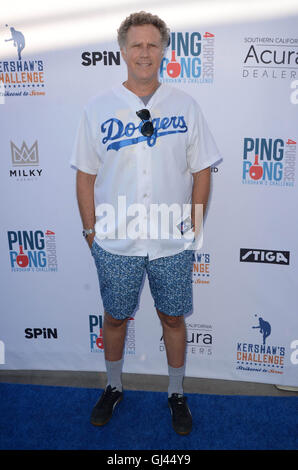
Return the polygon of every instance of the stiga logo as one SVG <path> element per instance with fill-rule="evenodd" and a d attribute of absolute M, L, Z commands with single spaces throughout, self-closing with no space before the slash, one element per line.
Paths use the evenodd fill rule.
<path fill-rule="evenodd" d="M 242 169 L 242 180 L 243 184 L 248 184 L 287 187 L 293 187 L 295 183 L 296 149 L 296 140 L 280 138 L 265 138 L 245 137 L 243 141 L 243 153 L 242 158 L 243 162 Z"/>
<path fill-rule="evenodd" d="M 259 249 L 254 249 L 240 248 L 240 262 L 246 262 L 265 263 L 283 265 L 290 265 L 290 251 L 263 250 Z"/>
<path fill-rule="evenodd" d="M 167 53 L 168 57 L 163 57 L 160 67 L 160 78 L 163 83 L 212 83 L 214 79 L 214 61 L 215 35 L 209 32 L 202 34 L 199 32 L 172 32 L 170 38 L 170 46 Z"/>
<path fill-rule="evenodd" d="M 187 354 L 197 355 L 204 356 L 212 356 L 213 335 L 212 330 L 212 325 L 190 323 L 186 323 L 187 337 Z M 160 339 L 160 343 L 159 350 L 164 352 L 165 348 L 163 336 Z"/>
<path fill-rule="evenodd" d="M 41 175 L 43 171 L 39 166 L 39 161 L 38 142 L 36 141 L 29 147 L 24 140 L 19 148 L 14 142 L 10 141 L 11 152 L 12 168 L 9 173 L 10 178 L 17 181 L 36 181 Z"/>
<path fill-rule="evenodd" d="M 43 59 L 37 58 L 39 59 L 23 60 L 22 57 L 22 53 L 26 45 L 25 37 L 23 31 L 18 31 L 13 27 L 9 27 L 9 34 L 6 30 L 6 37 L 2 39 L 7 43 L 7 51 L 11 50 L 14 46 L 16 50 L 14 55 L 16 60 L 0 61 L 0 84 L 4 87 L 4 91 L 1 91 L 1 96 L 44 96 L 45 94 L 44 88 L 45 84 L 44 67 Z"/>
<path fill-rule="evenodd" d="M 103 315 L 89 315 L 89 327 L 90 347 L 90 351 L 98 353 L 104 352 L 103 333 Z M 134 355 L 136 351 L 135 338 L 135 325 L 134 318 L 129 318 L 127 325 L 125 345 L 124 353 L 127 355 Z"/>
<path fill-rule="evenodd" d="M 55 272 L 59 269 L 57 267 L 56 244 L 56 239 L 55 232 L 50 230 L 20 231 L 8 231 L 9 260 L 10 258 L 11 271 L 16 272 Z"/>
<path fill-rule="evenodd" d="M 210 278 L 211 274 L 210 269 L 210 254 L 208 253 L 201 253 L 193 251 L 193 271 L 192 280 L 193 284 L 209 284 L 210 282 Z"/>
<path fill-rule="evenodd" d="M 257 315 L 255 315 L 255 320 L 251 326 L 251 338 L 250 342 L 244 341 L 237 342 L 236 351 L 237 364 L 236 369 L 241 371 L 256 372 L 267 374 L 272 373 L 279 374 L 283 374 L 284 361 L 285 355 L 285 347 L 283 346 L 270 344 L 269 340 L 272 330 L 271 325 L 268 321 Z M 260 336 L 261 341 L 257 341 L 257 331 Z"/>
<path fill-rule="evenodd" d="M 245 46 L 242 75 L 243 78 L 258 79 L 294 79 L 298 76 L 297 72 L 298 58 L 298 38 L 280 37 L 266 37 L 245 37 L 244 40 Z"/>

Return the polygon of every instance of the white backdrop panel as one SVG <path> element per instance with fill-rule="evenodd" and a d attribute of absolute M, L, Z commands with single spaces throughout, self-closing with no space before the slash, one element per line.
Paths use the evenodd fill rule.
<path fill-rule="evenodd" d="M 187 25 L 175 22 L 174 35 L 177 61 L 189 68 L 172 83 L 195 97 L 200 103 L 223 157 L 212 173 L 212 189 L 204 230 L 204 246 L 195 254 L 193 279 L 194 311 L 186 319 L 188 334 L 186 375 L 190 376 L 298 385 L 297 249 L 296 184 L 284 187 L 287 157 L 295 176 L 297 129 L 297 107 L 290 99 L 292 82 L 298 77 L 297 50 L 297 16 L 222 23 L 199 20 L 199 16 Z M 81 237 L 81 225 L 75 197 L 75 173 L 69 166 L 72 145 L 83 106 L 93 96 L 103 89 L 126 80 L 125 63 L 104 65 L 103 60 L 95 65 L 82 65 L 82 52 L 119 52 L 116 40 L 109 37 L 75 46 L 35 50 L 31 45 L 29 25 L 21 22 L 14 25 L 25 34 L 26 44 L 20 62 L 11 42 L 7 53 L 2 52 L 0 73 L 7 92 L 44 91 L 44 96 L 7 96 L 1 108 L 1 167 L 0 180 L 2 195 L 0 248 L 1 252 L 2 304 L 0 324 L 0 338 L 4 353 L 0 359 L 2 369 L 105 370 L 101 336 L 103 313 L 95 267 L 88 248 Z M 136 316 L 129 323 L 125 353 L 124 371 L 149 374 L 167 374 L 167 366 L 160 322 L 155 312 L 147 278 L 145 279 Z M 282 141 L 283 157 L 268 151 L 259 162 L 261 167 L 276 170 L 283 164 L 283 175 L 279 181 L 268 173 L 265 179 L 253 179 L 247 170 L 245 185 L 243 175 L 245 142 L 256 147 L 258 140 L 268 147 Z M 45 80 L 34 87 L 22 82 L 14 87 L 12 80 L 18 78 L 13 68 L 31 61 L 42 61 Z M 14 165 L 10 142 L 20 149 L 24 141 L 29 148 L 38 141 L 38 162 L 33 165 Z M 289 255 L 289 264 L 279 261 L 260 262 L 272 250 Z M 32 269 L 22 268 L 16 263 L 22 241 L 25 257 L 30 255 Z M 207 45 L 213 68 L 208 82 L 204 81 Z M 178 48 L 179 37 L 183 42 L 196 38 L 192 49 Z M 2 27 L 1 42 L 10 37 L 9 27 Z M 246 161 L 254 164 L 255 148 L 248 152 Z M 194 65 L 199 66 L 198 57 L 201 61 L 201 77 Z M 54 251 L 57 264 L 49 264 Z M 243 256 L 240 262 L 240 249 L 249 249 Z M 202 47 L 201 55 L 196 55 L 199 42 Z M 161 79 L 165 81 L 170 78 L 163 72 Z M 206 31 L 214 36 L 204 38 Z M 166 56 L 171 61 L 171 49 Z M 130 12 L 123 9 L 123 17 Z"/>

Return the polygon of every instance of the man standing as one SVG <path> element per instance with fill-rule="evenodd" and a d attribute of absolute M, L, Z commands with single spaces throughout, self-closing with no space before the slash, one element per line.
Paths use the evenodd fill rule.
<path fill-rule="evenodd" d="M 136 308 L 144 273 L 148 274 L 150 289 L 162 326 L 169 372 L 168 402 L 172 416 L 172 424 L 178 434 L 188 434 L 192 428 L 192 417 L 182 388 L 185 368 L 186 334 L 184 315 L 192 311 L 192 251 L 186 248 L 185 237 L 175 237 L 170 229 L 167 237 L 159 235 L 156 220 L 152 230 L 152 206 L 162 203 L 167 206 L 190 204 L 194 232 L 200 230 L 195 224 L 195 207 L 202 204 L 205 210 L 208 199 L 210 183 L 210 165 L 219 159 L 218 151 L 198 105 L 192 97 L 177 89 L 159 83 L 158 74 L 162 58 L 169 41 L 169 30 L 161 19 L 149 13 L 140 12 L 132 14 L 124 20 L 118 31 L 118 40 L 122 55 L 127 67 L 127 79 L 122 85 L 102 93 L 87 104 L 78 131 L 72 161 L 77 170 L 77 197 L 85 235 L 97 268 L 101 295 L 104 307 L 103 341 L 107 374 L 107 387 L 93 409 L 91 417 L 92 424 L 100 426 L 108 422 L 116 405 L 123 397 L 121 374 L 127 321 Z M 104 214 L 112 206 L 116 222 L 111 224 Z M 130 218 L 138 207 L 138 233 Z"/>

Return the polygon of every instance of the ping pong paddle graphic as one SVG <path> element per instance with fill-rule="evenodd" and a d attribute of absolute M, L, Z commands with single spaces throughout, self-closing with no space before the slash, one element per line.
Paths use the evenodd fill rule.
<path fill-rule="evenodd" d="M 16 261 L 18 265 L 19 266 L 23 268 L 27 267 L 29 263 L 29 259 L 27 255 L 24 254 L 22 246 L 20 244 L 20 250 L 18 255 L 17 256 Z"/>
<path fill-rule="evenodd" d="M 250 167 L 249 172 L 251 178 L 255 180 L 257 180 L 261 178 L 263 174 L 263 169 L 261 165 L 259 164 L 258 159 L 258 155 L 255 155 L 255 159 L 254 164 Z"/>
<path fill-rule="evenodd" d="M 181 70 L 181 64 L 176 61 L 175 52 L 173 49 L 172 52 L 171 62 L 168 63 L 167 67 L 167 71 L 168 75 L 172 78 L 176 78 L 180 74 Z"/>

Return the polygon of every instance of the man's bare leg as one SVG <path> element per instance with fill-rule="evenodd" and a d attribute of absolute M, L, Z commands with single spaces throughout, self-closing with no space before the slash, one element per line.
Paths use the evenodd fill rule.
<path fill-rule="evenodd" d="M 124 320 L 119 320 L 115 319 L 105 311 L 103 330 L 103 338 L 105 359 L 107 374 L 107 384 L 117 388 L 120 392 L 122 389 L 122 383 L 121 378 L 123 359 L 123 354 L 126 332 L 128 318 Z"/>
<path fill-rule="evenodd" d="M 184 316 L 172 316 L 166 315 L 161 312 L 157 309 L 157 312 L 162 324 L 163 330 L 163 336 L 166 349 L 168 364 L 172 367 L 178 368 L 183 366 L 185 361 L 186 339 L 186 329 L 185 325 Z"/>
<path fill-rule="evenodd" d="M 157 309 L 157 312 L 162 324 L 164 341 L 166 350 L 169 373 L 169 383 L 168 392 L 169 398 L 174 393 L 183 394 L 183 382 L 185 367 L 186 336 L 186 330 L 184 316 L 179 316 L 177 317 L 166 315 L 161 312 Z"/>
<path fill-rule="evenodd" d="M 105 359 L 109 361 L 117 361 L 122 359 L 125 339 L 126 333 L 126 329 L 128 318 L 124 320 L 119 320 L 115 319 L 109 314 L 105 311 L 104 317 L 103 332 L 103 339 L 104 345 Z"/>

